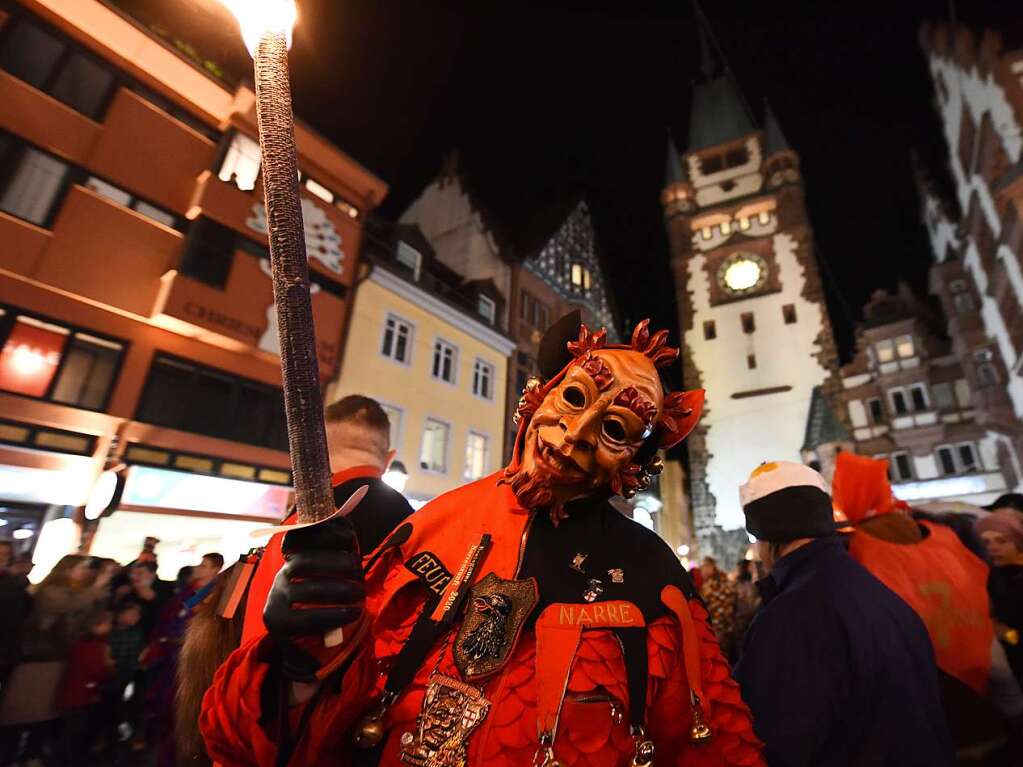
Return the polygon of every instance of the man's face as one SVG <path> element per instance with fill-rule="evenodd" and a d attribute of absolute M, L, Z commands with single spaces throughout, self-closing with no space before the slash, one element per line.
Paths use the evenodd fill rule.
<path fill-rule="evenodd" d="M 1013 563 L 1020 553 L 1014 541 L 1000 532 L 992 531 L 985 531 L 980 536 L 992 561 L 996 566 L 1000 566 Z"/>
<path fill-rule="evenodd" d="M 755 544 L 755 550 L 758 558 L 761 562 L 766 572 L 770 572 L 774 565 L 776 560 L 775 553 L 775 549 L 770 542 L 759 540 Z"/>
<path fill-rule="evenodd" d="M 208 558 L 203 558 L 200 564 L 193 568 L 193 578 L 202 582 L 207 582 L 216 576 L 220 570 L 219 566 Z"/>
<path fill-rule="evenodd" d="M 141 618 L 140 610 L 136 607 L 131 607 L 122 610 L 117 616 L 117 620 L 118 626 L 125 628 L 134 626 L 138 624 Z"/>
<path fill-rule="evenodd" d="M 654 363 L 643 354 L 626 350 L 606 350 L 591 354 L 580 364 L 573 365 L 559 385 L 549 392 L 533 416 L 526 432 L 522 460 L 522 472 L 543 483 L 549 491 L 551 503 L 562 504 L 607 485 L 613 476 L 629 463 L 655 426 L 663 405 L 663 391 Z"/>
<path fill-rule="evenodd" d="M 138 588 L 146 588 L 152 585 L 156 575 L 152 571 L 145 567 L 140 566 L 136 566 L 131 568 L 129 576 L 132 586 Z"/>

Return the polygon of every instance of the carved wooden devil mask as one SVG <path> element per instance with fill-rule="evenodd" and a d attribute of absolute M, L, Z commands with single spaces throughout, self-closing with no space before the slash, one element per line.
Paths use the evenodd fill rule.
<path fill-rule="evenodd" d="M 629 496 L 648 485 L 650 475 L 660 470 L 655 450 L 675 446 L 694 428 L 702 408 L 704 391 L 665 393 L 657 368 L 669 365 L 678 357 L 678 349 L 666 346 L 667 330 L 650 335 L 647 319 L 636 327 L 629 345 L 607 345 L 605 330 L 594 334 L 583 324 L 576 340 L 565 345 L 572 359 L 545 385 L 534 379 L 527 387 L 516 414 L 521 418 L 515 454 L 504 476 L 525 508 L 550 507 L 556 520 L 566 502 L 608 488 L 614 493 Z"/>

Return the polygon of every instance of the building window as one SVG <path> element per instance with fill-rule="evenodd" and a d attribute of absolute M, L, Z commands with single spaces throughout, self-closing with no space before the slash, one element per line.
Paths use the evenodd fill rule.
<path fill-rule="evenodd" d="M 885 416 L 880 398 L 871 398 L 867 402 L 871 420 L 871 423 L 875 425 L 883 424 L 885 420 Z"/>
<path fill-rule="evenodd" d="M 91 410 L 102 410 L 106 407 L 124 351 L 122 343 L 33 318 L 0 310 L 0 339 L 4 340 L 0 352 L 0 389 L 11 392 Z"/>
<path fill-rule="evenodd" d="M 477 358 L 474 365 L 473 386 L 473 394 L 488 400 L 492 400 L 494 396 L 493 383 L 495 378 L 494 367 L 488 363 Z"/>
<path fill-rule="evenodd" d="M 976 450 L 972 443 L 965 442 L 954 445 L 947 445 L 939 446 L 936 451 L 942 474 L 946 476 L 977 471 L 979 467 Z"/>
<path fill-rule="evenodd" d="M 432 376 L 436 379 L 449 383 L 454 383 L 455 379 L 457 359 L 457 347 L 440 339 L 436 339 L 434 347 L 434 352 L 432 368 Z"/>
<path fill-rule="evenodd" d="M 393 315 L 388 315 L 385 324 L 381 352 L 383 356 L 404 364 L 409 364 L 411 359 L 413 328 L 412 324 Z"/>
<path fill-rule="evenodd" d="M 753 354 L 749 354 L 747 357 L 747 363 L 748 369 L 756 369 L 757 363 L 756 356 Z"/>
<path fill-rule="evenodd" d="M 398 263 L 412 273 L 413 279 L 418 281 L 420 274 L 422 255 L 418 250 L 402 241 L 398 241 L 395 257 Z"/>
<path fill-rule="evenodd" d="M 466 456 L 464 478 L 471 481 L 479 479 L 487 473 L 488 455 L 488 441 L 486 436 L 473 432 L 469 432 L 466 448 Z"/>
<path fill-rule="evenodd" d="M 591 288 L 591 272 L 582 262 L 572 262 L 570 270 L 570 279 L 573 291 L 577 293 L 587 293 Z"/>
<path fill-rule="evenodd" d="M 15 77 L 48 94 L 54 98 L 93 120 L 101 119 L 115 84 L 115 76 L 101 62 L 73 47 L 65 40 L 25 18 L 11 21 L 11 29 L 4 35 L 0 44 L 0 67 Z"/>
<path fill-rule="evenodd" d="M 795 324 L 797 320 L 796 308 L 793 304 L 789 304 L 782 307 L 783 316 L 785 324 Z"/>
<path fill-rule="evenodd" d="M 958 155 L 961 167 L 965 176 L 969 177 L 972 172 L 974 163 L 975 126 L 969 108 L 964 104 L 962 109 L 959 128 Z"/>
<path fill-rule="evenodd" d="M 747 334 L 751 334 L 755 332 L 755 321 L 753 313 L 743 313 L 741 316 L 741 323 L 743 332 Z"/>
<path fill-rule="evenodd" d="M 953 296 L 954 305 L 957 313 L 964 314 L 973 312 L 975 308 L 972 296 L 968 293 L 955 293 Z"/>
<path fill-rule="evenodd" d="M 399 448 L 403 411 L 399 408 L 381 402 L 380 406 L 387 416 L 389 421 L 389 447 L 395 449 Z"/>
<path fill-rule="evenodd" d="M 875 344 L 875 348 L 877 359 L 879 363 L 885 363 L 893 361 L 895 357 L 895 347 L 894 342 L 890 339 L 885 339 Z"/>
<path fill-rule="evenodd" d="M 155 357 L 135 418 L 142 422 L 279 450 L 288 450 L 288 441 L 282 391 L 269 385 L 160 353 Z"/>
<path fill-rule="evenodd" d="M 75 110 L 93 119 L 100 119 L 107 105 L 115 81 L 114 75 L 98 62 L 76 51 L 71 51 L 59 66 L 59 70 L 48 92 L 55 98 Z"/>
<path fill-rule="evenodd" d="M 116 204 L 133 210 L 164 225 L 172 228 L 176 227 L 176 220 L 174 215 L 148 203 L 132 195 L 116 186 L 94 176 L 89 176 L 84 184 L 86 188 Z"/>
<path fill-rule="evenodd" d="M 715 321 L 705 321 L 703 324 L 704 334 L 705 340 L 712 340 L 716 338 L 716 325 Z"/>
<path fill-rule="evenodd" d="M 940 410 L 952 410 L 956 409 L 955 397 L 950 383 L 937 383 L 931 386 L 932 393 L 936 406 Z"/>
<path fill-rule="evenodd" d="M 891 459 L 891 465 L 895 481 L 908 481 L 913 479 L 912 464 L 908 452 L 897 452 L 892 454 Z"/>
<path fill-rule="evenodd" d="M 30 147 L 15 143 L 6 136 L 0 134 L 0 210 L 40 226 L 48 226 L 60 197 L 64 191 L 69 172 L 69 166 L 53 156 Z"/>
<path fill-rule="evenodd" d="M 327 188 L 318 182 L 311 178 L 305 177 L 303 184 L 306 190 L 316 197 L 329 204 L 333 204 L 334 200 L 334 194 Z"/>
<path fill-rule="evenodd" d="M 951 447 L 943 446 L 938 448 L 936 452 L 940 469 L 943 476 L 948 476 L 956 473 L 955 455 Z"/>
<path fill-rule="evenodd" d="M 744 165 L 749 162 L 749 155 L 748 150 L 744 147 L 737 147 L 727 151 L 724 156 L 724 165 L 728 168 L 736 167 Z"/>
<path fill-rule="evenodd" d="M 997 385 L 999 382 L 997 371 L 993 363 L 994 359 L 994 353 L 989 349 L 981 349 L 974 352 L 974 357 L 979 385 L 983 387 Z"/>
<path fill-rule="evenodd" d="M 526 323 L 532 327 L 541 330 L 546 330 L 549 324 L 549 311 L 547 306 L 541 302 L 528 291 L 522 290 L 520 294 L 519 313 L 520 320 Z"/>
<path fill-rule="evenodd" d="M 191 226 L 185 248 L 179 267 L 181 273 L 212 287 L 222 290 L 226 288 L 232 265 L 238 236 L 233 230 L 211 219 L 200 217 Z"/>
<path fill-rule="evenodd" d="M 890 393 L 893 409 L 896 415 L 905 415 L 909 413 L 909 410 L 904 390 L 900 389 L 892 389 Z"/>
<path fill-rule="evenodd" d="M 900 336 L 895 339 L 895 345 L 899 357 L 904 359 L 913 357 L 915 354 L 915 346 L 913 337 L 910 335 L 903 335 L 905 336 Z"/>
<path fill-rule="evenodd" d="M 448 424 L 432 418 L 427 418 L 425 426 L 420 458 L 420 465 L 422 469 L 445 474 L 447 470 L 447 451 L 450 429 Z"/>
<path fill-rule="evenodd" d="M 958 450 L 958 454 L 963 471 L 967 472 L 976 470 L 978 467 L 977 455 L 972 444 L 968 443 L 962 443 L 957 446 Z"/>
<path fill-rule="evenodd" d="M 910 387 L 910 394 L 913 404 L 914 410 L 918 412 L 927 410 L 929 406 L 928 403 L 925 384 L 915 384 Z"/>
<path fill-rule="evenodd" d="M 488 296 L 480 294 L 478 297 L 478 312 L 489 324 L 494 324 L 496 317 L 496 302 Z"/>
<path fill-rule="evenodd" d="M 242 133 L 236 131 L 231 136 L 230 141 L 217 177 L 222 181 L 235 184 L 240 190 L 249 191 L 254 190 L 259 173 L 261 162 L 260 148 L 258 143 Z"/>
<path fill-rule="evenodd" d="M 700 158 L 700 170 L 703 175 L 710 175 L 718 172 L 724 169 L 724 158 L 720 153 Z"/>

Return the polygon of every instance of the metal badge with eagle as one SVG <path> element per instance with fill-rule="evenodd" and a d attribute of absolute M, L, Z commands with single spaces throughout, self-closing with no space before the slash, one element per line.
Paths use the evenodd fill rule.
<path fill-rule="evenodd" d="M 515 580 L 504 580 L 490 573 L 471 588 L 467 611 L 454 644 L 453 652 L 456 665 L 463 678 L 469 680 L 487 676 L 501 669 L 509 658 L 526 620 L 538 602 L 538 593 L 535 579 Z"/>

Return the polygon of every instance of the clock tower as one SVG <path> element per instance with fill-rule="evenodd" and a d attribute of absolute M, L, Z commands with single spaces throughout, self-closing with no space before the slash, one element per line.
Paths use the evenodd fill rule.
<path fill-rule="evenodd" d="M 701 552 L 726 558 L 723 564 L 730 567 L 747 546 L 738 489 L 757 465 L 768 460 L 801 461 L 814 387 L 834 395 L 837 354 L 826 307 L 806 209 L 798 156 L 788 145 L 769 106 L 761 128 L 752 117 L 729 70 L 716 73 L 705 64 L 703 80 L 694 87 L 687 149 L 681 154 L 669 136 L 666 186 L 662 194 L 684 344 L 683 371 L 687 388 L 706 388 L 708 402 L 699 430 L 688 438 L 693 525 Z"/>

